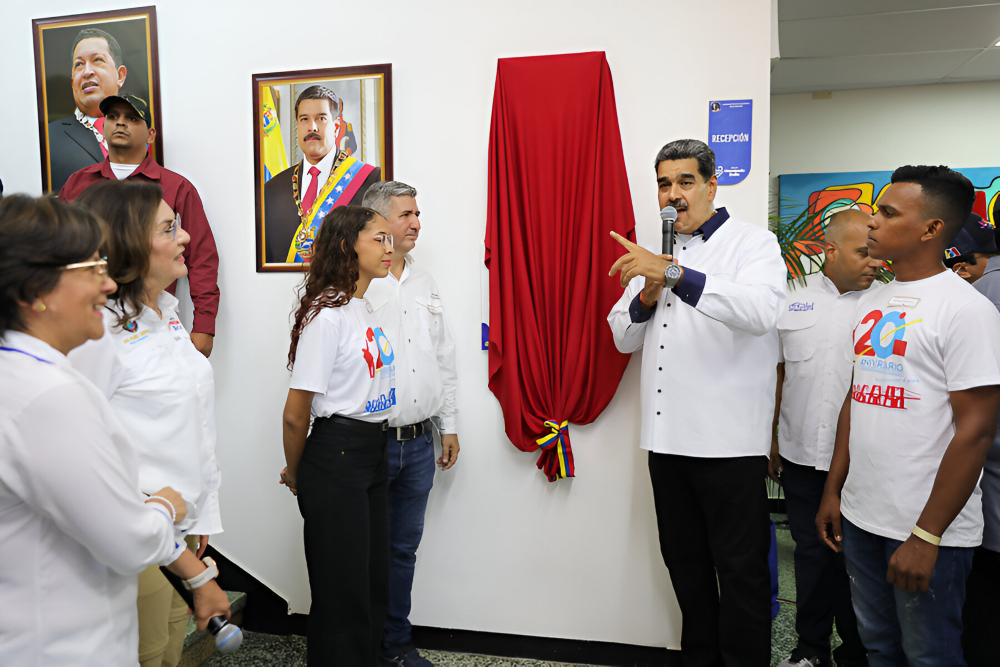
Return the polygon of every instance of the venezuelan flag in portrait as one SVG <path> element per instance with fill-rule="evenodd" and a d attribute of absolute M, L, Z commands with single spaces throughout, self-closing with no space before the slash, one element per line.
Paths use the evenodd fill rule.
<path fill-rule="evenodd" d="M 275 108 L 270 87 L 264 86 L 263 90 L 261 114 L 263 134 L 262 143 L 262 154 L 265 172 L 264 177 L 265 182 L 275 175 L 288 168 L 288 163 L 281 133 L 280 125 Z"/>

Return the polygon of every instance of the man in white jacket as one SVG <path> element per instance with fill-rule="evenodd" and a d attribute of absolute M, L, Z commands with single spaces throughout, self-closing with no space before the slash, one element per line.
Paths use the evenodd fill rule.
<path fill-rule="evenodd" d="M 776 326 L 785 298 L 786 271 L 776 237 L 764 228 L 735 219 L 724 209 L 713 206 L 717 188 L 714 152 L 698 140 L 678 140 L 663 146 L 655 161 L 660 209 L 671 205 L 678 211 L 674 257 L 655 254 L 614 234 L 628 251 L 612 268 L 627 289 L 608 316 L 618 350 L 628 353 L 644 348 L 641 377 L 642 413 L 641 447 L 649 451 L 649 465 L 661 549 L 683 616 L 681 646 L 684 664 L 769 665 L 770 633 L 769 513 L 765 488 L 778 354 Z"/>

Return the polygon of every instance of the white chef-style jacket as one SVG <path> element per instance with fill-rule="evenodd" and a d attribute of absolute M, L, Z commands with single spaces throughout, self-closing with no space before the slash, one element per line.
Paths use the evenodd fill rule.
<path fill-rule="evenodd" d="M 214 377 L 211 364 L 194 346 L 177 315 L 177 298 L 163 291 L 158 301 L 162 319 L 146 305 L 134 320 L 118 326 L 116 312 L 106 308 L 104 315 L 106 333 L 100 340 L 88 342 L 69 353 L 70 362 L 103 392 L 126 428 L 138 454 L 140 488 L 147 494 L 169 485 L 183 495 L 188 507 L 188 517 L 178 526 L 191 535 L 210 535 L 222 532 L 218 495 L 222 475 L 215 457 L 216 433 L 214 402 Z"/>
<path fill-rule="evenodd" d="M 767 455 L 770 449 L 778 352 L 776 325 L 785 300 L 784 289 L 787 273 L 775 235 L 765 229 L 730 217 L 722 207 L 693 235 L 678 234 L 673 253 L 686 272 L 674 290 L 665 290 L 652 311 L 640 311 L 638 296 L 646 282 L 642 276 L 633 279 L 608 316 L 616 346 L 624 354 L 644 348 L 641 373 L 642 424 L 640 446 L 657 453 L 707 458 Z"/>
<path fill-rule="evenodd" d="M 441 434 L 457 434 L 457 377 L 454 340 L 446 321 L 437 285 L 431 275 L 415 265 L 412 257 L 406 256 L 402 275 L 398 280 L 391 272 L 387 277 L 372 281 L 365 295 L 374 310 L 374 316 L 393 343 L 397 356 L 397 409 L 390 421 L 390 426 L 405 426 L 431 419 Z"/>
<path fill-rule="evenodd" d="M 780 455 L 791 462 L 825 471 L 830 467 L 840 412 L 850 387 L 853 368 L 852 333 L 854 310 L 863 291 L 841 293 L 831 280 L 821 272 L 808 275 L 806 287 L 797 283 L 787 288 L 787 302 L 777 325 L 779 336 L 779 361 L 784 363 L 785 374 L 782 389 L 778 434 Z"/>
<path fill-rule="evenodd" d="M 138 485 L 137 461 L 125 430 L 102 394 L 69 364 L 66 357 L 40 340 L 23 333 L 8 331 L 0 342 L 0 380 L 0 666 L 99 667 L 138 664 L 137 574 L 151 564 L 168 565 L 183 553 L 184 546 L 178 542 L 167 510 L 157 503 L 144 504 Z"/>

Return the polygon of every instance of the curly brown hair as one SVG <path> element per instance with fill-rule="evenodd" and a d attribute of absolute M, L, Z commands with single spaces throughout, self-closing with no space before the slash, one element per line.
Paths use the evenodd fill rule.
<path fill-rule="evenodd" d="M 115 301 L 115 308 L 107 307 L 118 317 L 117 326 L 123 326 L 142 312 L 145 295 L 144 278 L 149 269 L 152 233 L 163 192 L 160 185 L 138 180 L 113 181 L 104 179 L 86 189 L 74 203 L 94 213 L 106 223 L 107 232 L 101 251 L 107 258 L 109 275 L 119 286 L 111 296 Z"/>
<path fill-rule="evenodd" d="M 359 235 L 378 214 L 372 209 L 359 206 L 341 206 L 333 209 L 323 220 L 313 246 L 314 252 L 307 274 L 299 288 L 299 304 L 294 317 L 287 368 L 291 370 L 295 364 L 297 346 L 302 332 L 322 309 L 338 307 L 348 304 L 355 293 L 360 274 L 358 257 L 355 247 Z"/>

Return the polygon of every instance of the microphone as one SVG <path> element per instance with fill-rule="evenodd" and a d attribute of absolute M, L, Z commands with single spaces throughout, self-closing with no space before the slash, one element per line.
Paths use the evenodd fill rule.
<path fill-rule="evenodd" d="M 220 653 L 227 654 L 235 652 L 240 646 L 243 640 L 243 635 L 240 628 L 232 624 L 224 617 L 217 616 L 209 619 L 207 629 L 213 635 L 217 649 Z M 195 606 L 192 591 L 187 589 L 180 577 L 161 566 L 161 571 L 171 584 L 193 611 Z"/>
<path fill-rule="evenodd" d="M 660 211 L 660 215 L 662 222 L 662 254 L 673 256 L 674 234 L 674 225 L 677 218 L 677 210 L 671 206 L 667 206 Z"/>

